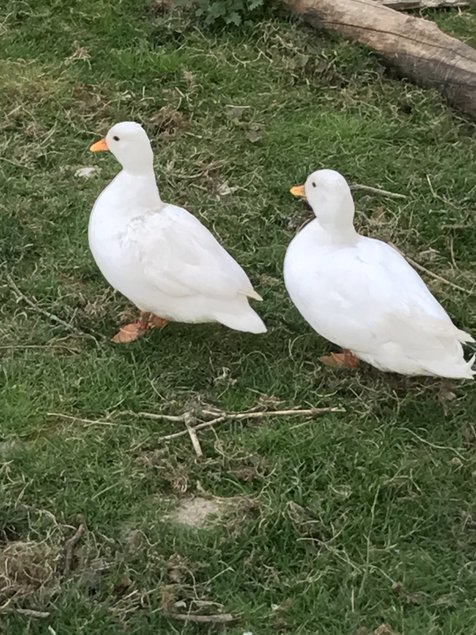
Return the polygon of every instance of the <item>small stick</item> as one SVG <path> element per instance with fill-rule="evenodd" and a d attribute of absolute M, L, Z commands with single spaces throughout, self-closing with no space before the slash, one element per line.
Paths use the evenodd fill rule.
<path fill-rule="evenodd" d="M 405 430 L 418 440 L 428 446 L 434 449 L 447 450 L 452 452 L 462 460 L 464 460 L 464 458 L 459 451 L 454 448 L 450 446 L 444 446 L 433 443 L 425 439 L 410 429 L 402 426 L 401 430 Z"/>
<path fill-rule="evenodd" d="M 339 412 L 345 412 L 344 408 L 334 407 L 329 407 L 325 408 L 297 409 L 284 410 L 237 413 L 226 413 L 211 420 L 200 423 L 194 426 L 192 430 L 196 431 L 211 427 L 224 421 L 238 420 L 257 419 L 274 416 L 293 416 L 297 415 L 308 416 L 318 415 L 326 413 Z M 189 434 L 188 429 L 160 437 L 159 440 L 164 441 L 174 439 Z"/>
<path fill-rule="evenodd" d="M 72 353 L 80 353 L 79 349 L 72 348 L 65 345 L 57 344 L 33 345 L 15 345 L 1 345 L 0 350 L 14 350 L 37 349 L 46 349 L 59 348 L 68 351 Z"/>
<path fill-rule="evenodd" d="M 351 185 L 351 190 L 360 190 L 393 198 L 404 199 L 408 197 L 403 194 L 391 192 L 383 189 L 365 185 L 355 183 Z"/>
<path fill-rule="evenodd" d="M 322 408 L 272 410 L 259 411 L 253 410 L 242 412 L 225 412 L 218 410 L 212 410 L 204 409 L 198 412 L 186 412 L 180 415 L 172 415 L 157 413 L 125 411 L 116 414 L 122 416 L 126 415 L 146 418 L 154 420 L 163 420 L 185 424 L 185 430 L 159 437 L 159 441 L 165 441 L 189 435 L 195 452 L 199 458 L 204 455 L 196 431 L 212 427 L 225 421 L 237 421 L 253 419 L 260 419 L 273 416 L 294 416 L 299 415 L 307 417 L 326 413 L 345 412 L 345 409 L 338 407 L 324 407 Z M 109 426 L 122 425 L 135 430 L 135 426 L 118 423 L 114 421 L 102 420 L 92 420 L 62 413 L 47 412 L 46 415 L 52 417 L 58 417 L 91 425 L 105 425 Z M 193 426 L 192 421 L 200 420 L 200 417 L 213 417 L 207 421 L 203 421 Z"/>
<path fill-rule="evenodd" d="M 46 618 L 50 616 L 50 612 L 36 610 L 32 609 L 18 608 L 8 608 L 1 612 L 8 613 L 16 613 L 30 617 L 37 618 Z"/>
<path fill-rule="evenodd" d="M 8 272 L 5 273 L 8 283 L 15 293 L 18 299 L 22 300 L 36 312 L 48 318 L 48 319 L 61 325 L 71 332 L 77 335 L 89 337 L 95 339 L 95 336 L 102 338 L 100 334 L 96 333 L 92 334 L 86 333 L 52 313 L 43 309 L 36 303 L 24 294 L 18 287 Z"/>
<path fill-rule="evenodd" d="M 65 546 L 65 551 L 64 564 L 63 575 L 65 576 L 69 574 L 73 560 L 74 550 L 76 546 L 85 532 L 86 528 L 85 524 L 81 522 L 73 536 L 66 541 Z"/>
<path fill-rule="evenodd" d="M 313 422 L 309 420 L 306 420 L 294 425 L 289 428 L 289 430 L 293 430 L 298 429 L 306 425 L 308 425 Z"/>
<path fill-rule="evenodd" d="M 117 425 L 112 422 L 105 420 L 93 420 L 85 418 L 82 418 L 62 413 L 51 412 L 47 412 L 45 416 L 52 417 L 58 417 L 82 423 L 92 424 L 99 425 L 112 425 L 110 426 Z"/>
<path fill-rule="evenodd" d="M 227 613 L 212 615 L 206 615 L 184 614 L 172 612 L 167 611 L 165 614 L 167 617 L 185 622 L 190 622 L 200 624 L 212 623 L 217 624 L 224 624 L 233 622 L 238 620 L 239 618 L 231 614 Z"/>
<path fill-rule="evenodd" d="M 139 417 L 149 418 L 150 419 L 171 421 L 176 422 L 184 422 L 185 418 L 188 413 L 181 415 L 172 415 L 160 414 L 144 412 L 137 412 L 137 413 L 130 411 L 125 411 L 120 413 L 123 414 L 133 415 Z"/>
<path fill-rule="evenodd" d="M 415 268 L 440 281 L 459 291 L 471 296 L 475 296 L 474 292 L 464 288 L 431 271 L 411 258 L 405 255 L 406 260 Z"/>
<path fill-rule="evenodd" d="M 203 455 L 203 453 L 198 437 L 194 428 L 191 424 L 192 417 L 187 417 L 184 422 L 191 440 L 194 450 L 198 458 L 201 458 Z"/>
<path fill-rule="evenodd" d="M 103 420 L 93 420 L 79 417 L 63 413 L 47 412 L 45 416 L 52 417 L 56 417 L 63 418 L 69 420 L 87 424 L 88 426 L 91 425 L 117 426 L 119 425 L 123 427 L 138 430 L 140 429 L 137 426 L 121 423 L 115 421 Z"/>

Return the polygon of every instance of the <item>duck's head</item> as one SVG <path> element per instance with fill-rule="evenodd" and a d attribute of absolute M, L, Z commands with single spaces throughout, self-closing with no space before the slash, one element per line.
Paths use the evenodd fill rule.
<path fill-rule="evenodd" d="M 296 186 L 290 190 L 293 195 L 306 198 L 321 226 L 335 233 L 340 231 L 344 232 L 353 226 L 354 204 L 350 188 L 346 180 L 339 172 L 328 169 L 320 169 L 309 175 L 304 185 Z"/>
<path fill-rule="evenodd" d="M 138 173 L 148 172 L 152 169 L 153 161 L 153 153 L 149 139 L 145 131 L 140 124 L 133 122 L 121 122 L 113 126 L 108 132 L 105 138 L 91 145 L 90 150 L 94 152 L 110 150 L 126 171 Z"/>

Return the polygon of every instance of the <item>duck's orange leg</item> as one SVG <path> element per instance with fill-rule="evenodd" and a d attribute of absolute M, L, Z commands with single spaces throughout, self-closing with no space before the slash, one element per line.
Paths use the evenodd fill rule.
<path fill-rule="evenodd" d="M 342 353 L 332 353 L 328 355 L 320 357 L 320 361 L 326 366 L 339 367 L 343 367 L 347 368 L 354 369 L 358 366 L 359 360 L 351 351 L 347 349 L 343 349 Z"/>
<path fill-rule="evenodd" d="M 165 320 L 148 312 L 141 311 L 138 319 L 134 322 L 127 324 L 120 329 L 116 335 L 112 338 L 112 342 L 117 343 L 129 343 L 134 341 L 144 333 L 151 328 L 162 328 L 167 324 L 167 320 Z"/>

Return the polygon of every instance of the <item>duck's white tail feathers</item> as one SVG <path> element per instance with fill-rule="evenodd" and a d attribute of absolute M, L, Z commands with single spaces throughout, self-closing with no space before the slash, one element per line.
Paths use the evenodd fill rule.
<path fill-rule="evenodd" d="M 249 298 L 251 298 L 258 301 L 262 301 L 263 300 L 261 296 L 252 288 L 250 289 L 252 290 L 248 290 L 243 294 Z"/>
<path fill-rule="evenodd" d="M 454 379 L 471 379 L 476 375 L 476 371 L 472 368 L 475 362 L 476 356 L 474 354 L 468 362 L 462 359 L 461 363 L 455 364 L 450 364 L 443 362 L 435 362 L 425 363 L 423 367 L 427 370 L 429 374 Z"/>
<path fill-rule="evenodd" d="M 456 329 L 458 341 L 462 343 L 474 343 L 475 339 L 469 334 L 462 330 L 455 327 Z"/>
<path fill-rule="evenodd" d="M 455 326 L 451 322 L 451 326 L 445 334 L 437 332 L 437 338 L 442 349 L 439 359 L 424 365 L 429 371 L 440 376 L 455 379 L 471 379 L 476 375 L 476 371 L 472 369 L 476 358 L 475 354 L 467 362 L 464 357 L 464 352 L 462 344 L 474 342 L 474 338 L 469 334 Z"/>
<path fill-rule="evenodd" d="M 218 311 L 214 313 L 214 316 L 217 321 L 232 329 L 245 332 L 249 332 L 257 334 L 266 332 L 267 330 L 265 324 L 254 310 L 249 306 L 248 302 L 244 297 L 245 301 L 237 303 L 229 307 L 228 311 Z"/>
<path fill-rule="evenodd" d="M 461 341 L 469 341 L 466 339 L 461 339 L 459 335 L 461 333 L 467 337 L 467 335 L 463 332 L 456 329 L 458 333 L 455 339 L 453 332 L 451 337 L 444 337 L 438 336 L 429 340 L 433 345 L 431 349 L 417 351 L 421 355 L 420 359 L 422 368 L 429 374 L 454 379 L 472 379 L 476 373 L 472 368 L 474 364 L 476 356 L 474 354 L 469 361 L 465 361 L 463 348 Z"/>
<path fill-rule="evenodd" d="M 476 375 L 476 371 L 472 368 L 475 361 L 475 355 L 467 362 L 464 357 L 463 343 L 475 342 L 472 336 L 455 326 L 451 321 L 449 317 L 438 319 L 431 316 L 415 313 L 410 319 L 406 316 L 392 316 L 390 322 L 395 343 L 401 347 L 399 357 L 405 357 L 411 374 L 432 375 L 455 379 L 471 379 Z"/>

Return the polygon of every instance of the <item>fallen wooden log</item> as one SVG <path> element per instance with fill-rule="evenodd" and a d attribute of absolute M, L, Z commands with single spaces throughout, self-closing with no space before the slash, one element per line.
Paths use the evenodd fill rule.
<path fill-rule="evenodd" d="M 464 43 L 442 32 L 433 22 L 401 13 L 384 6 L 375 0 L 283 0 L 285 6 L 315 27 L 327 29 L 350 38 L 370 47 L 381 54 L 398 70 L 399 74 L 422 86 L 434 88 L 440 91 L 453 106 L 476 118 L 476 50 Z"/>
<path fill-rule="evenodd" d="M 445 8 L 466 7 L 470 6 L 470 2 L 467 0 L 376 0 L 380 4 L 396 10 L 403 11 L 415 10 L 433 8 Z"/>

